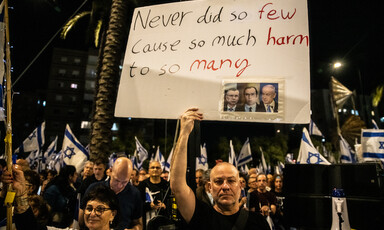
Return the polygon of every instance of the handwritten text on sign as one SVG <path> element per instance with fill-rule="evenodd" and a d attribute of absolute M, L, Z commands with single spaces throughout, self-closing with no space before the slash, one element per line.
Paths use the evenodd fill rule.
<path fill-rule="evenodd" d="M 204 117 L 211 120 L 221 120 L 218 103 L 222 94 L 220 91 L 223 81 L 229 79 L 245 81 L 258 80 L 261 76 L 267 82 L 274 82 L 274 79 L 290 79 L 285 83 L 286 89 L 285 95 L 286 109 L 282 122 L 305 122 L 307 118 L 305 114 L 309 111 L 309 43 L 306 0 L 222 0 L 220 1 L 191 1 L 137 8 L 133 15 L 120 84 L 116 109 L 116 116 L 123 116 L 157 118 L 175 118 L 189 106 L 198 106 L 209 114 Z M 298 93 L 297 85 L 308 87 Z M 156 107 L 161 107 L 162 113 L 156 112 Z M 261 117 L 255 121 L 265 120 Z M 294 101 L 299 97 L 299 103 Z M 290 100 L 291 95 L 295 100 Z"/>

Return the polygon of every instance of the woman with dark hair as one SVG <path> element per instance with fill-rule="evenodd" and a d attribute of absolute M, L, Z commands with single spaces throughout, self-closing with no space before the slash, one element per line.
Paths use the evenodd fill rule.
<path fill-rule="evenodd" d="M 75 211 L 76 205 L 76 190 L 73 184 L 76 182 L 78 175 L 74 166 L 70 165 L 65 165 L 60 171 L 59 175 L 53 178 L 48 184 L 44 193 L 43 197 L 45 201 L 49 204 L 52 209 L 53 215 L 52 226 L 64 228 L 69 226 L 72 222 L 74 218 Z"/>
<path fill-rule="evenodd" d="M 118 220 L 119 207 L 118 200 L 116 195 L 110 188 L 103 185 L 95 187 L 85 195 L 83 201 L 86 205 L 84 211 L 84 219 L 85 223 L 89 230 L 109 230 Z"/>

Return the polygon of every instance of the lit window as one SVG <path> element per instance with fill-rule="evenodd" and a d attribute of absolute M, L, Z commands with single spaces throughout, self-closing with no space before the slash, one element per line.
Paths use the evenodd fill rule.
<path fill-rule="evenodd" d="M 78 84 L 74 83 L 71 83 L 71 88 L 73 89 L 77 89 L 78 88 Z"/>
<path fill-rule="evenodd" d="M 80 71 L 78 70 L 73 70 L 72 73 L 73 76 L 79 76 L 80 75 Z"/>
<path fill-rule="evenodd" d="M 74 60 L 75 64 L 80 64 L 81 63 L 81 59 L 79 58 L 75 58 Z"/>
<path fill-rule="evenodd" d="M 61 59 L 61 62 L 67 62 L 68 60 L 68 58 L 66 57 L 61 57 L 60 61 Z"/>
<path fill-rule="evenodd" d="M 91 127 L 91 122 L 89 121 L 82 121 L 81 124 L 81 128 L 84 129 L 90 129 Z"/>
<path fill-rule="evenodd" d="M 66 73 L 66 69 L 59 69 L 58 71 L 59 75 L 63 75 L 63 77 Z"/>

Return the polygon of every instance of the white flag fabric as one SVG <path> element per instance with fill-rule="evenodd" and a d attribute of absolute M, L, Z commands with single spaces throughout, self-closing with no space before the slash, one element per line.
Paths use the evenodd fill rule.
<path fill-rule="evenodd" d="M 197 169 L 208 170 L 208 162 L 207 157 L 206 144 L 205 142 L 203 146 L 200 146 L 201 151 L 201 155 L 197 157 L 196 158 L 196 171 Z"/>
<path fill-rule="evenodd" d="M 361 142 L 362 148 L 363 158 L 365 162 L 370 161 L 380 161 L 384 163 L 384 130 L 382 129 L 363 129 L 362 131 Z"/>
<path fill-rule="evenodd" d="M 340 135 L 339 134 L 340 140 L 339 139 L 340 149 L 340 162 L 343 163 L 356 163 L 355 157 L 355 153 L 351 148 L 347 141 Z"/>
<path fill-rule="evenodd" d="M 259 147 L 261 154 L 261 165 L 262 171 L 263 173 L 267 173 L 267 166 L 263 151 L 261 147 Z"/>
<path fill-rule="evenodd" d="M 251 161 L 252 161 L 252 155 L 250 147 L 249 138 L 247 138 L 247 139 L 242 147 L 242 150 L 241 148 L 240 153 L 237 160 L 237 165 L 238 167 L 242 166 Z"/>
<path fill-rule="evenodd" d="M 357 162 L 361 163 L 364 162 L 362 150 L 362 148 L 361 144 L 356 143 L 355 146 L 354 144 L 356 154 Z"/>
<path fill-rule="evenodd" d="M 375 120 L 373 118 L 372 121 L 373 129 L 379 129 L 379 128 Z"/>
<path fill-rule="evenodd" d="M 170 153 L 165 164 L 164 171 L 170 172 L 171 167 L 171 163 L 174 149 L 172 148 Z"/>
<path fill-rule="evenodd" d="M 51 159 L 55 156 L 54 152 L 55 154 L 57 150 L 57 144 L 58 136 L 56 136 L 54 140 L 51 143 L 45 152 L 43 156 L 42 163 L 42 165 L 43 169 L 47 168 L 49 162 L 50 162 L 54 159 Z"/>
<path fill-rule="evenodd" d="M 312 135 L 323 136 L 322 132 L 321 132 L 317 126 L 313 121 L 311 118 L 309 126 L 309 134 Z"/>
<path fill-rule="evenodd" d="M 157 150 L 155 156 L 150 160 L 152 161 L 156 161 L 160 162 L 162 169 L 163 170 L 164 170 L 166 163 L 165 159 L 160 151 L 159 146 L 158 145 Z"/>
<path fill-rule="evenodd" d="M 52 159 L 53 160 L 48 163 L 48 169 L 54 170 L 58 172 L 59 173 L 61 168 L 64 166 L 63 156 L 62 151 L 57 152 L 59 153 L 53 153 Z"/>
<path fill-rule="evenodd" d="M 135 135 L 136 148 L 136 152 L 138 159 L 138 164 L 142 164 L 144 160 L 146 160 L 148 157 L 148 151 L 143 147 Z"/>
<path fill-rule="evenodd" d="M 237 163 L 236 154 L 235 154 L 232 142 L 232 140 L 230 140 L 230 149 L 229 158 L 228 162 L 235 166 L 237 169 Z"/>
<path fill-rule="evenodd" d="M 249 171 L 249 169 L 247 165 L 245 164 L 241 166 L 237 166 L 240 168 L 239 169 L 240 172 L 245 174 L 248 175 Z"/>
<path fill-rule="evenodd" d="M 80 173 L 83 169 L 85 163 L 89 158 L 88 152 L 87 152 L 85 148 L 77 139 L 72 132 L 69 125 L 67 123 L 66 127 L 62 147 L 62 152 L 64 163 L 67 165 L 71 165 L 75 166 L 78 173 Z"/>
<path fill-rule="evenodd" d="M 25 153 L 30 152 L 41 151 L 42 148 L 45 142 L 44 131 L 45 133 L 45 123 L 44 121 L 41 125 L 36 128 L 35 129 L 23 142 L 20 146 L 20 147 L 15 150 L 15 153 Z"/>
<path fill-rule="evenodd" d="M 299 154 L 299 155 L 297 159 L 297 163 L 300 164 L 320 164 L 328 165 L 332 164 L 322 156 L 312 143 L 307 130 L 304 126 L 300 147 Z"/>

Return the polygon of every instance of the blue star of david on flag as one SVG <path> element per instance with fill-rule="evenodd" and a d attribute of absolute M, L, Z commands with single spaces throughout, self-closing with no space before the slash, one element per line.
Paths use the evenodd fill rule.
<path fill-rule="evenodd" d="M 310 164 L 321 164 L 319 163 L 324 162 L 321 158 L 319 153 L 314 153 L 308 152 L 308 156 L 307 163 Z M 314 161 L 310 159 L 312 158 L 316 159 Z"/>
<path fill-rule="evenodd" d="M 71 159 L 72 156 L 75 155 L 74 148 L 70 148 L 68 145 L 67 147 L 64 151 L 64 156 L 65 154 L 64 158 L 66 158 L 66 157 L 70 159 Z"/>
<path fill-rule="evenodd" d="M 384 149 L 384 141 L 379 141 L 379 145 L 380 143 L 379 149 Z"/>
<path fill-rule="evenodd" d="M 200 164 L 204 166 L 205 166 L 205 165 L 207 162 L 207 158 L 203 155 L 200 156 L 202 157 L 198 157 L 199 163 Z"/>

